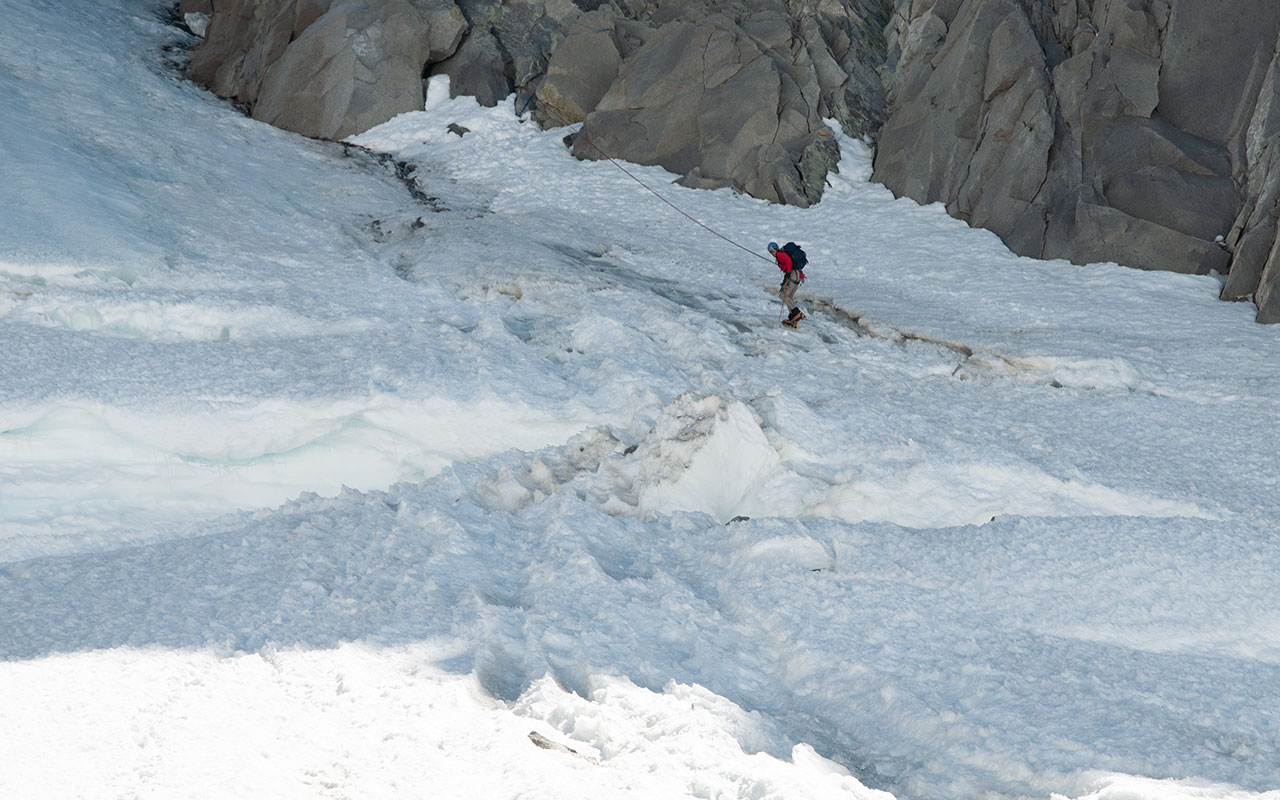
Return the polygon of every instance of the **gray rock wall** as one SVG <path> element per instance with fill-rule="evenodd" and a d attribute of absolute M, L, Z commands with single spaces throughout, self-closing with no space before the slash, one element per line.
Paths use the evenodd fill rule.
<path fill-rule="evenodd" d="M 310 136 L 342 138 L 422 106 L 421 76 L 449 75 L 453 93 L 472 95 L 491 106 L 517 92 L 517 102 L 545 126 L 584 123 L 573 150 L 581 158 L 615 157 L 668 167 L 692 187 L 730 186 L 771 201 L 807 205 L 820 199 L 827 174 L 839 159 L 823 120 L 834 119 L 850 134 L 873 139 L 885 115 L 880 73 L 890 0 L 614 0 L 402 0 L 215 0 L 207 38 L 192 60 L 192 78 L 247 106 L 254 117 Z"/>
<path fill-rule="evenodd" d="M 944 202 L 951 214 L 997 232 L 1016 253 L 1083 262 L 1110 260 L 1136 267 L 1197 273 L 1230 272 L 1223 298 L 1257 300 L 1260 321 L 1280 320 L 1280 254 L 1276 246 L 1276 185 L 1280 167 L 1269 148 L 1278 133 L 1276 40 L 1280 29 L 1280 5 L 1272 0 L 897 0 L 889 27 L 886 78 L 888 113 L 879 141 L 873 178 L 921 202 Z"/>
<path fill-rule="evenodd" d="M 525 100 L 532 89 L 522 91 L 544 73 L 553 47 L 564 37 L 565 33 L 583 14 L 585 10 L 570 0 L 459 0 L 459 6 L 468 23 L 468 31 L 457 53 L 452 57 L 430 68 L 430 75 L 449 75 L 452 94 L 474 96 L 484 105 L 493 106 L 509 97 L 513 91 L 521 90 Z"/>
<path fill-rule="evenodd" d="M 450 0 L 216 0 L 205 43 L 195 53 L 190 68 L 191 77 L 221 95 L 247 105 L 255 118 L 310 136 L 337 139 L 358 133 L 403 112 L 421 109 L 424 100 L 421 79 L 424 64 L 452 55 L 467 28 L 464 17 Z"/>
<path fill-rule="evenodd" d="M 729 186 L 770 201 L 806 206 L 820 200 L 827 174 L 839 158 L 833 139 L 824 136 L 825 119 L 834 119 L 851 135 L 873 138 L 883 118 L 883 97 L 876 67 L 883 59 L 882 29 L 888 18 L 888 5 L 881 0 L 856 0 L 842 4 L 763 0 L 692 2 L 661 0 L 653 4 L 601 5 L 569 26 L 554 46 L 544 74 L 536 81 L 537 117 L 547 126 L 583 122 L 573 153 L 582 158 L 616 157 L 639 163 L 658 164 L 683 176 L 684 185 L 707 188 Z"/>

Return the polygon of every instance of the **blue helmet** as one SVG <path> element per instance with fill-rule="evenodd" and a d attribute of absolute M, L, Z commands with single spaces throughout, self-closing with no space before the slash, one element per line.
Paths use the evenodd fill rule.
<path fill-rule="evenodd" d="M 768 246 L 768 250 L 771 252 L 779 249 L 779 245 L 775 242 L 769 242 Z"/>

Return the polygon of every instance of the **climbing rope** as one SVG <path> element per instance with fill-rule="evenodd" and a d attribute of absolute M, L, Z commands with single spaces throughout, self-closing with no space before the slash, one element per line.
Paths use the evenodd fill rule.
<path fill-rule="evenodd" d="M 726 242 L 758 258 L 774 263 L 773 259 L 760 254 L 733 240 L 692 216 L 666 198 L 626 168 L 617 160 L 600 148 L 588 137 L 583 136 L 585 142 L 604 158 L 645 189 L 685 218 Z M 543 111 L 554 117 L 565 127 L 571 127 L 571 123 L 566 122 L 551 106 L 537 106 Z M 573 135 L 582 136 L 582 126 L 580 125 Z M 521 113 L 533 100 L 533 94 L 522 108 Z"/>
<path fill-rule="evenodd" d="M 1072 38 L 1072 42 L 1074 43 L 1075 39 L 1084 34 L 1091 34 L 1096 36 L 1099 32 L 1099 30 L 1096 26 L 1089 22 L 1083 22 L 1078 28 Z"/>

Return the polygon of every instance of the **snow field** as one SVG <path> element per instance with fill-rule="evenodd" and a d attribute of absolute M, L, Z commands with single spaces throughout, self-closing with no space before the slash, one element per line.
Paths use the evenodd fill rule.
<path fill-rule="evenodd" d="M 375 392 L 366 397 L 323 402 L 255 401 L 208 397 L 196 408 L 137 411 L 110 405 L 77 403 L 16 409 L 8 414 L 8 429 L 0 433 L 0 490 L 10 498 L 0 508 L 0 561 L 87 549 L 107 548 L 157 535 L 154 525 L 181 522 L 193 516 L 213 517 L 234 510 L 278 505 L 308 490 L 334 495 L 344 487 L 370 489 L 434 475 L 452 463 L 484 458 L 513 447 L 532 449 L 568 438 L 595 420 L 554 418 L 534 409 L 489 398 L 467 405 L 436 396 L 419 399 Z M 51 536 L 54 525 L 64 531 Z"/>
<path fill-rule="evenodd" d="M 675 186 L 663 169 L 627 165 L 650 186 L 749 250 L 793 238 L 812 258 L 800 331 L 778 327 L 775 267 L 697 228 L 608 163 L 575 163 L 552 132 L 431 86 L 427 106 L 356 138 L 362 147 L 306 141 L 248 120 L 176 77 L 160 48 L 178 36 L 144 5 L 98 0 L 79 15 L 29 0 L 0 3 L 0 242 L 0 712 L 4 716 L 0 796 L 56 797 L 97 792 L 139 796 L 754 797 L 1050 798 L 1274 798 L 1280 781 L 1280 608 L 1275 597 L 1277 329 L 1251 325 L 1249 308 L 1217 302 L 1217 280 L 1014 258 L 992 236 L 869 184 L 870 153 L 842 136 L 843 163 L 820 206 L 803 210 Z M 399 160 L 429 199 L 411 196 L 390 159 Z"/>
<path fill-rule="evenodd" d="M 976 528 L 910 532 L 898 527 L 754 520 L 724 525 L 703 514 L 668 514 L 648 523 L 599 510 L 591 502 L 590 445 L 581 442 L 528 457 L 529 476 L 582 471 L 579 489 L 514 507 L 493 486 L 508 486 L 526 467 L 510 458 L 504 466 L 457 466 L 434 480 L 384 494 L 347 492 L 337 498 L 305 498 L 275 513 L 246 515 L 220 532 L 87 559 L 40 559 L 10 564 L 0 578 L 0 601 L 12 610 L 0 650 L 24 660 L 69 651 L 110 658 L 121 647 L 180 652 L 211 649 L 221 657 L 284 650 L 316 654 L 356 638 L 379 650 L 429 641 L 448 651 L 432 662 L 449 673 L 472 674 L 487 695 L 514 703 L 544 674 L 588 699 L 597 675 L 620 675 L 657 692 L 669 681 L 697 683 L 762 715 L 789 744 L 807 743 L 853 770 L 863 783 L 895 786 L 905 796 L 953 796 L 987 787 L 1005 793 L 1085 792 L 1086 773 L 1161 774 L 1191 762 L 1203 778 L 1264 780 L 1276 750 L 1268 732 L 1271 709 L 1247 694 L 1223 696 L 1221 685 L 1270 686 L 1280 670 L 1280 642 L 1255 638 L 1274 623 L 1274 611 L 1251 602 L 1271 585 L 1269 545 L 1196 520 L 1130 525 L 1116 519 L 1010 520 Z M 1153 534 L 1167 545 L 1157 554 L 1146 547 Z"/>
<path fill-rule="evenodd" d="M 271 651 L 225 658 L 205 651 L 123 650 L 76 654 L 20 665 L 9 673 L 6 736 L 7 769 L 0 783 L 10 797 L 130 796 L 144 785 L 170 796 L 213 798 L 254 795 L 278 798 L 415 796 L 496 797 L 516 792 L 527 798 L 669 797 L 844 798 L 871 800 L 889 795 L 864 789 L 841 768 L 801 745 L 779 757 L 769 752 L 787 749 L 767 721 L 701 689 L 672 683 L 656 694 L 618 678 L 598 678 L 587 698 L 566 692 L 549 679 L 539 680 L 512 706 L 492 701 L 470 676 L 446 673 L 434 665 L 440 652 L 428 645 L 383 650 L 348 644 L 329 651 Z M 49 732 L 75 730 L 80 736 L 48 736 Z"/>

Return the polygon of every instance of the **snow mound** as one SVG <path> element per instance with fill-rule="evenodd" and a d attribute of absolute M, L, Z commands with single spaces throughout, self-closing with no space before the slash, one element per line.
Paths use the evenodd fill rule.
<path fill-rule="evenodd" d="M 918 463 L 889 468 L 871 463 L 859 478 L 835 485 L 821 493 L 807 511 L 809 515 L 851 522 L 890 522 L 908 527 L 925 528 L 983 524 L 1005 515 L 1035 517 L 1141 516 L 1157 518 L 1179 517 L 1213 519 L 1214 515 L 1194 503 L 1155 496 L 1141 492 L 1126 492 L 1086 480 L 1057 478 L 1030 464 L 1008 465 L 936 462 L 924 458 Z"/>
<path fill-rule="evenodd" d="M 601 427 L 587 432 L 560 448 L 550 448 L 523 459 L 518 466 L 503 468 L 497 477 L 480 484 L 480 502 L 512 513 L 555 493 L 573 492 L 610 514 L 631 517 L 683 511 L 707 513 L 723 524 L 739 516 L 762 516 L 771 514 L 769 499 L 773 484 L 787 474 L 775 449 L 765 435 L 759 418 L 742 402 L 710 394 L 685 393 L 662 409 L 653 425 L 637 443 L 628 446 L 615 431 Z"/>
<path fill-rule="evenodd" d="M 784 737 L 760 714 L 748 711 L 700 686 L 668 682 L 661 694 L 639 687 L 624 679 L 595 676 L 585 697 L 564 691 L 549 677 L 535 683 L 514 706 L 514 712 L 553 726 L 557 734 L 543 741 L 567 740 L 568 744 L 553 748 L 597 766 L 596 773 L 638 776 L 629 793 L 639 797 L 731 797 L 779 800 L 785 798 L 838 797 L 850 800 L 891 800 L 892 795 L 865 787 L 843 767 L 819 755 L 804 743 L 781 753 Z"/>
<path fill-rule="evenodd" d="M 757 418 L 743 403 L 718 397 L 686 394 L 679 397 L 665 409 L 650 435 L 640 444 L 635 453 L 638 463 L 635 476 L 639 506 L 642 513 L 672 511 L 702 511 L 725 523 L 736 516 L 762 515 L 768 512 L 765 485 L 779 467 L 780 459 L 761 429 Z"/>
<path fill-rule="evenodd" d="M 1027 357 L 1017 360 L 1018 366 L 1048 375 L 1056 385 L 1069 388 L 1115 392 L 1134 391 L 1149 388 L 1136 369 L 1124 358 L 1107 358 L 1079 359 L 1044 357 Z"/>

